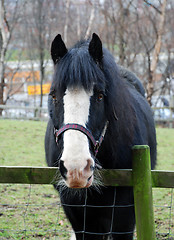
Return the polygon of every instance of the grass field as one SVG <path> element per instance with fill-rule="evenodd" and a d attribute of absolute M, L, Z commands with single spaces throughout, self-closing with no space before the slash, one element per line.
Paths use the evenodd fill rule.
<path fill-rule="evenodd" d="M 69 239 L 69 232 L 71 229 L 69 223 L 65 218 L 59 200 L 57 193 L 51 185 L 14 185 L 0 185 L 0 230 L 0 239 Z M 0 120 L 0 165 L 17 166 L 46 166 L 44 150 L 44 136 L 46 128 L 46 122 Z M 155 212 L 156 232 L 165 233 L 157 238 L 160 239 L 174 239 L 174 202 L 171 209 L 170 206 L 174 194 L 171 189 L 154 189 L 154 200 Z M 158 154 L 158 163 L 156 169 L 165 170 L 174 170 L 174 129 L 157 128 Z M 170 238 L 168 236 L 168 231 L 172 234 Z M 170 222 L 170 229 L 169 229 L 169 220 Z"/>

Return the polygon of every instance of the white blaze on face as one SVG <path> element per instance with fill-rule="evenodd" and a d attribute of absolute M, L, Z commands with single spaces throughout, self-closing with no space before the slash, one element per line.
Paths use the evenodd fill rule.
<path fill-rule="evenodd" d="M 67 130 L 64 134 L 64 147 L 61 159 L 64 161 L 64 165 L 68 170 L 69 171 L 73 170 L 71 171 L 77 170 L 77 172 L 83 171 L 83 170 L 87 164 L 87 160 L 92 158 L 89 149 L 89 144 L 87 136 L 83 133 L 77 130 Z M 90 101 L 90 97 L 92 96 L 92 92 L 87 92 L 83 89 L 67 89 L 65 93 L 65 95 L 63 99 L 64 105 L 64 124 L 72 123 L 79 124 L 85 127 L 88 120 L 89 115 Z M 93 164 L 94 166 L 94 161 Z"/>

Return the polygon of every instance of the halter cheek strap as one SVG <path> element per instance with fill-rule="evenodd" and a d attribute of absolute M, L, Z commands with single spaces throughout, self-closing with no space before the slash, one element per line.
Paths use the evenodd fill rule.
<path fill-rule="evenodd" d="M 81 132 L 87 136 L 90 140 L 92 143 L 94 147 L 95 156 L 97 155 L 98 151 L 99 148 L 104 138 L 108 125 L 108 120 L 105 125 L 101 135 L 100 136 L 98 140 L 95 140 L 94 136 L 92 134 L 88 129 L 83 126 L 78 124 L 74 124 L 70 123 L 65 125 L 61 128 L 57 130 L 57 129 L 54 128 L 54 133 L 56 138 L 56 142 L 58 145 L 58 142 L 60 135 L 64 133 L 66 131 L 71 129 L 72 130 L 77 130 Z"/>

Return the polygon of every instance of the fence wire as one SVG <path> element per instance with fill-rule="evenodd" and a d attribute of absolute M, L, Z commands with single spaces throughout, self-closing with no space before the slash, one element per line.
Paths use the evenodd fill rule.
<path fill-rule="evenodd" d="M 0 239 L 43 239 L 68 240 L 73 232 L 70 225 L 65 216 L 57 192 L 49 185 L 25 185 L 5 184 L 1 184 L 0 187 Z M 156 239 L 165 240 L 163 239 L 174 240 L 174 205 L 173 201 L 174 193 L 173 189 L 154 189 L 154 197 L 158 195 L 154 202 L 154 208 L 156 228 Z M 86 219 L 86 214 L 87 208 L 103 208 L 107 206 L 95 206 L 87 204 L 87 189 L 84 205 L 68 205 L 64 202 L 64 206 L 79 207 L 83 208 L 84 214 L 84 222 L 83 229 L 78 233 L 95 235 L 96 233 L 87 232 L 85 223 Z M 115 189 L 113 204 L 107 207 L 112 208 L 112 212 L 110 230 L 108 233 L 100 233 L 99 235 L 117 235 L 122 233 L 117 232 L 113 232 L 113 224 L 114 212 L 116 207 L 133 207 L 133 205 L 121 206 L 115 206 L 116 198 L 116 191 Z M 134 239 L 136 239 L 136 230 L 134 234 Z M 158 191 L 164 191 L 164 192 L 159 194 Z M 125 234 L 129 234 L 132 232 L 125 232 Z"/>
<path fill-rule="evenodd" d="M 72 232 L 70 225 L 66 219 L 64 214 L 58 196 L 57 192 L 49 185 L 12 185 L 8 185 L 0 185 L 0 226 L 0 239 L 62 239 L 69 239 Z"/>
<path fill-rule="evenodd" d="M 173 203 L 174 193 L 173 188 L 169 189 L 162 189 L 156 188 L 158 189 L 153 189 L 154 201 L 154 209 L 155 223 L 156 235 L 156 239 L 160 239 L 164 240 L 166 239 L 170 240 L 174 240 L 174 201 Z"/>

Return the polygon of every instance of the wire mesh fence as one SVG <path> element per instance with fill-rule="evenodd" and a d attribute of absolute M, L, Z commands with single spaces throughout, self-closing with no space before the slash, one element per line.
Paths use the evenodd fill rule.
<path fill-rule="evenodd" d="M 58 239 L 62 240 L 70 239 L 72 232 L 71 226 L 65 216 L 57 192 L 49 185 L 30 185 L 4 184 L 0 184 L 0 199 L 1 197 L 0 206 L 0 239 Z M 155 226 L 156 234 L 156 239 L 164 240 L 165 239 L 174 240 L 174 193 L 173 189 L 157 189 L 159 188 L 153 190 L 154 200 Z M 88 205 L 84 202 L 84 204 L 80 206 L 75 205 L 70 207 L 79 207 L 83 208 L 84 214 L 84 226 L 81 230 L 82 233 L 92 234 L 86 232 L 85 225 L 85 213 L 86 209 L 95 207 Z M 113 204 L 107 207 L 112 209 L 110 232 L 104 233 L 105 235 L 114 234 L 120 234 L 112 232 L 113 216 L 115 208 L 115 199 L 113 199 Z M 134 239 L 137 239 L 135 230 Z M 105 206 L 97 206 L 99 209 Z M 117 196 L 115 191 L 114 198 Z M 126 206 L 116 206 L 119 207 L 124 207 Z M 133 207 L 132 205 L 126 207 Z"/>
<path fill-rule="evenodd" d="M 65 217 L 64 213 L 59 200 L 57 192 L 49 185 L 12 185 L 0 185 L 1 198 L 0 205 L 0 217 L 1 221 L 0 228 L 0 239 L 69 239 L 70 235 L 72 231 L 69 223 Z"/>
<path fill-rule="evenodd" d="M 109 198 L 109 202 L 106 207 L 99 203 L 101 198 L 97 196 L 98 202 L 93 206 L 88 203 L 88 194 L 90 197 L 90 189 L 83 189 L 83 201 L 73 203 L 63 202 L 64 208 L 68 207 L 78 209 L 83 213 L 82 219 L 78 220 L 78 233 L 82 240 L 89 239 L 85 236 L 92 236 L 96 239 L 108 239 L 108 237 L 114 238 L 121 234 L 131 235 L 133 233 L 122 229 L 122 233 L 115 231 L 115 216 L 118 208 L 135 208 L 136 229 L 134 238 L 140 240 L 168 239 L 172 240 L 174 235 L 173 232 L 173 188 L 170 192 L 168 189 L 174 187 L 174 172 L 170 171 L 151 171 L 150 166 L 150 152 L 148 146 L 133 146 L 133 161 L 132 170 L 98 170 L 102 179 L 102 183 L 106 186 L 112 186 L 112 193 Z M 3 183 L 1 193 L 1 204 L 2 210 L 0 215 L 2 220 L 0 232 L 2 239 L 30 239 L 34 238 L 39 239 L 69 239 L 72 232 L 71 228 L 63 213 L 58 195 L 56 191 L 50 192 L 52 187 L 45 185 L 30 185 L 33 184 L 46 184 L 55 183 L 59 172 L 57 168 L 14 167 L 5 167 L 0 167 L 0 183 Z M 104 213 L 103 209 L 107 207 L 107 220 L 102 228 L 103 230 L 107 224 L 107 230 L 97 233 L 89 227 L 90 223 L 87 215 L 94 207 Z M 134 204 L 121 206 L 116 204 L 118 189 L 124 186 L 133 187 L 134 197 Z M 153 204 L 152 191 L 152 187 L 160 187 L 159 190 L 155 189 L 154 193 L 156 209 L 156 230 L 161 225 L 167 225 L 155 233 Z M 20 185 L 6 185 L 6 183 L 20 183 Z M 23 236 L 17 237 L 13 234 L 19 233 Z M 17 208 L 21 209 L 20 214 L 17 214 Z M 162 190 L 167 191 L 162 194 L 161 188 L 167 188 Z M 99 194 L 104 193 L 104 187 Z M 160 208 L 162 213 L 158 213 Z M 35 186 L 39 189 L 36 191 Z M 102 238 L 98 237 L 102 234 Z"/>
<path fill-rule="evenodd" d="M 161 239 L 165 240 L 166 239 L 173 240 L 174 238 L 174 189 L 172 188 L 168 189 L 162 188 L 164 189 L 155 188 L 154 190 L 153 188 L 154 202 L 154 209 L 155 221 L 156 239 Z"/>

